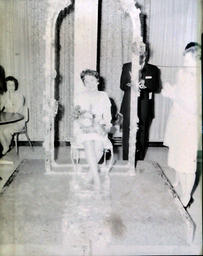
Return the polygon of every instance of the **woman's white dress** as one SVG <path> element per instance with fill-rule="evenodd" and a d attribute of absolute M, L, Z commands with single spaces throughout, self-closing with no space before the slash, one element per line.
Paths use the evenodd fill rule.
<path fill-rule="evenodd" d="M 101 124 L 104 124 L 107 130 L 110 129 L 111 125 L 111 103 L 106 92 L 100 91 L 92 92 L 86 91 L 77 95 L 75 99 L 75 105 L 79 105 L 81 108 L 81 110 L 87 111 L 92 113 L 95 117 L 95 121 Z M 97 132 L 87 132 L 89 133 L 84 132 L 80 125 L 78 121 L 74 121 L 74 138 L 76 139 L 77 143 L 83 143 L 84 141 L 91 140 L 104 141 L 104 143 L 108 143 L 107 135 Z"/>
<path fill-rule="evenodd" d="M 173 104 L 170 111 L 165 135 L 164 142 L 169 148 L 168 161 L 168 165 L 173 168 L 178 172 L 187 173 L 194 173 L 196 170 L 196 159 L 198 147 L 198 92 L 197 75 L 196 68 L 192 68 L 188 67 L 180 70 L 177 76 L 177 81 L 173 88 Z"/>

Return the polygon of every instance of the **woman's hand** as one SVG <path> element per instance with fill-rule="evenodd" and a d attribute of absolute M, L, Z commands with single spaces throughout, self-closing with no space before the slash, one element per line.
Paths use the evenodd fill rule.
<path fill-rule="evenodd" d="M 106 135 L 109 131 L 109 129 L 104 121 L 104 119 L 99 119 L 101 120 L 95 120 L 94 125 L 97 133 L 101 134 L 102 135 Z"/>
<path fill-rule="evenodd" d="M 96 132 L 101 135 L 106 135 L 107 133 L 106 127 L 103 123 L 102 125 L 100 124 L 98 125 L 96 125 L 95 128 Z"/>

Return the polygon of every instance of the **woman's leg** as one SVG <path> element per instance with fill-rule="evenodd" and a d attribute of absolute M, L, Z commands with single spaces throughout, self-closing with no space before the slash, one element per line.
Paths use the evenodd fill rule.
<path fill-rule="evenodd" d="M 21 131 L 24 126 L 24 123 L 20 121 L 19 123 L 15 124 L 10 124 L 2 125 L 0 128 L 0 141 L 2 145 L 3 149 L 2 154 L 6 154 L 6 153 L 9 149 L 10 143 L 11 145 L 12 138 L 14 133 Z"/>
<path fill-rule="evenodd" d="M 1 144 L 3 149 L 2 150 L 2 154 L 4 154 L 4 150 L 6 143 L 2 130 L 0 130 L 0 144 Z"/>
<path fill-rule="evenodd" d="M 9 150 L 10 142 L 11 141 L 12 137 L 9 132 L 6 131 L 6 129 L 1 129 L 0 134 L 0 141 L 2 145 L 3 148 L 2 153 L 3 155 L 6 154 L 7 151 Z M 11 138 L 10 140 L 10 136 L 11 137 Z"/>
<path fill-rule="evenodd" d="M 100 180 L 99 178 L 97 161 L 98 157 L 97 153 L 95 149 L 95 142 L 93 141 L 85 141 L 84 144 L 86 157 L 90 168 L 90 172 L 94 182 L 95 188 L 99 190 L 100 188 Z"/>
<path fill-rule="evenodd" d="M 97 162 L 97 164 L 103 155 L 104 149 L 103 142 L 101 141 L 94 141 L 94 145 L 96 157 Z"/>

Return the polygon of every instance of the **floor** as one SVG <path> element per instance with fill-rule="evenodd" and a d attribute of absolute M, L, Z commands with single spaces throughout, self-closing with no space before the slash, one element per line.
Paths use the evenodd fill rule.
<path fill-rule="evenodd" d="M 29 167 L 29 163 L 32 165 L 36 164 L 36 171 L 32 173 L 33 181 L 38 183 L 42 185 L 36 188 L 30 191 L 28 181 L 28 175 L 24 172 L 17 174 L 12 184 L 6 188 L 5 192 L 1 195 L 6 199 L 7 193 L 9 198 L 9 193 L 13 188 L 15 192 L 14 184 L 18 184 L 18 180 L 21 180 L 20 176 L 27 181 L 21 185 L 16 192 L 16 196 L 23 197 L 25 192 L 32 198 L 34 192 L 34 196 L 38 197 L 42 196 L 42 191 L 40 190 L 44 185 L 43 180 L 44 176 L 39 176 L 40 172 L 39 171 L 43 163 L 44 155 L 43 151 L 41 147 L 35 147 L 33 152 L 29 147 L 20 147 L 20 159 L 29 159 L 31 162 L 27 162 L 27 167 L 26 166 L 26 162 L 23 168 L 28 169 Z M 196 225 L 196 229 L 194 239 L 192 243 L 187 247 L 188 249 L 187 253 L 201 255 L 202 235 L 202 202 L 201 193 L 202 183 L 200 178 L 198 183 L 194 191 L 193 195 L 194 201 L 188 210 L 188 212 L 192 218 Z M 141 170 L 147 169 L 147 163 L 154 162 L 158 162 L 161 168 L 170 181 L 173 181 L 174 177 L 174 171 L 167 167 L 167 148 L 159 147 L 150 147 L 146 155 L 144 168 L 141 168 Z M 157 255 L 157 250 L 160 250 L 160 255 L 167 254 L 169 248 L 166 248 L 163 246 L 165 241 L 164 234 L 162 244 L 160 240 L 159 248 L 156 248 L 153 254 L 154 246 L 150 248 L 150 242 L 154 244 L 153 239 L 156 241 L 155 237 L 152 237 L 150 232 L 153 221 L 151 221 L 146 223 L 145 228 L 150 227 L 148 232 L 151 239 L 146 243 L 149 248 L 145 246 L 143 250 L 143 241 L 139 238 L 143 236 L 137 236 L 137 244 L 139 245 L 136 249 L 136 254 L 130 251 L 129 245 L 128 248 L 128 255 L 141 255 L 141 251 L 143 255 Z M 157 188 L 161 196 L 162 192 L 164 197 L 165 189 L 162 190 L 162 185 L 160 181 L 157 177 L 152 175 L 146 171 L 140 171 L 135 178 L 136 183 L 138 180 L 143 181 L 143 176 L 146 175 L 144 181 L 147 182 L 140 187 L 141 190 L 150 186 L 152 189 L 154 186 L 154 192 Z M 47 177 L 45 181 L 46 183 L 49 179 L 49 183 L 54 190 L 50 193 L 46 191 L 46 195 L 49 196 L 49 195 L 53 197 L 53 199 L 49 199 L 50 205 L 49 204 L 50 212 L 52 211 L 53 203 L 55 204 L 58 193 L 58 185 L 60 182 L 62 188 L 66 191 L 68 182 L 67 177 L 61 180 L 60 174 L 57 178 Z M 128 191 L 128 187 L 130 187 L 130 182 L 123 177 L 120 181 L 117 176 L 114 181 L 117 179 L 116 183 L 114 182 L 114 190 L 118 192 L 112 193 L 118 197 L 114 202 L 122 202 L 120 203 L 113 203 L 119 213 L 121 206 L 125 205 L 126 201 L 121 201 L 123 200 L 119 192 L 118 188 L 125 187 L 126 190 L 124 194 L 129 195 L 131 190 Z M 36 245 L 32 248 L 32 253 L 27 249 L 26 253 L 20 246 L 18 249 L 19 254 L 12 253 L 8 254 L 9 249 L 5 247 L 1 247 L 2 244 L 10 244 L 5 240 L 0 242 L 1 256 L 12 256 L 17 255 L 21 256 L 28 255 L 38 255 L 39 251 L 37 250 Z M 171 235 L 171 239 L 170 242 L 174 245 L 172 246 L 178 245 L 176 246 L 184 245 L 184 243 L 182 244 L 181 239 L 183 239 L 183 235 L 184 234 L 180 235 L 181 231 L 181 224 L 178 229 L 178 222 L 180 225 L 181 221 L 178 221 L 179 216 L 175 216 L 174 221 L 175 225 L 169 226 L 169 232 L 173 232 L 173 228 L 176 226 L 179 231 L 179 235 L 177 235 L 177 240 L 174 235 Z M 111 220 L 115 233 L 122 235 L 125 229 L 125 226 L 132 225 L 132 222 L 125 222 L 123 226 L 121 220 L 115 214 L 112 222 L 112 218 Z M 58 156 L 59 156 L 58 161 L 59 163 L 63 163 L 69 159 L 69 150 L 66 148 L 60 148 Z M 98 215 L 102 213 L 103 209 L 108 209 L 109 204 L 109 200 L 104 200 L 100 201 L 97 197 L 97 207 L 96 207 Z M 71 212 L 68 207 L 65 212 L 66 212 L 66 217 L 64 220 L 63 224 L 65 226 L 68 215 L 70 220 L 70 214 L 76 215 L 80 212 L 83 212 L 80 207 L 77 212 Z M 155 205 L 146 211 L 151 211 L 153 216 L 157 215 L 157 211 L 154 212 L 152 211 L 153 207 L 157 208 L 160 202 L 158 197 L 156 197 L 156 200 L 153 200 L 153 205 Z M 171 255 L 186 255 L 185 246 L 183 250 L 179 249 L 174 249 L 174 254 L 171 250 Z M 32 217 L 37 216 L 37 211 L 39 211 L 39 205 L 37 205 L 38 200 L 33 202 L 36 210 L 36 212 L 32 213 Z M 44 218 L 42 224 L 44 231 L 44 236 L 49 224 Z M 45 255 L 55 256 L 64 255 L 68 254 L 62 254 L 62 252 L 52 255 L 48 253 L 46 245 L 44 249 Z M 139 205 L 142 205 L 144 210 L 140 212 L 145 212 L 147 208 L 144 203 L 144 207 L 142 202 L 143 202 L 142 198 L 138 197 L 135 202 L 141 200 Z M 49 218 L 53 219 L 53 215 L 48 212 L 43 212 L 41 216 L 47 215 L 49 220 Z M 165 207 L 172 205 L 170 202 L 171 198 L 166 196 L 166 203 Z M 64 203 L 65 198 L 60 199 L 57 206 L 60 210 L 60 203 Z M 164 214 L 169 214 L 170 211 L 172 217 L 173 207 L 168 209 Z M 84 253 L 79 255 L 90 255 L 95 256 L 87 252 L 87 248 L 84 248 Z M 122 246 L 116 250 L 120 250 L 121 255 L 126 255 L 124 250 L 121 254 L 123 248 Z M 140 229 L 139 233 L 143 231 L 142 229 L 143 225 L 139 227 L 138 222 L 135 228 Z M 21 229 L 23 224 L 19 225 L 16 223 L 15 229 Z M 22 202 L 19 200 L 15 209 L 21 204 L 26 204 L 26 202 Z M 76 197 L 73 201 L 73 205 L 78 199 L 81 203 L 81 198 Z M 12 206 L 12 200 L 16 201 L 10 197 L 10 202 L 8 199 L 11 208 Z M 133 209 L 132 207 L 131 211 L 139 212 L 140 208 L 138 209 Z M 103 204 L 107 204 L 107 207 L 98 208 Z M 51 228 L 57 229 L 57 223 L 53 223 L 55 226 Z M 159 231 L 167 227 L 161 225 Z M 38 220 L 33 219 L 30 224 L 36 223 L 34 222 Z M 119 255 L 113 252 L 107 255 Z M 21 236 L 23 236 L 22 231 L 23 230 L 19 230 Z M 21 212 L 21 216 L 25 214 L 25 212 Z M 136 237 L 136 233 L 130 236 Z M 177 250 L 183 253 L 177 254 Z M 125 179 L 126 185 L 122 184 Z M 51 239 L 56 239 L 54 238 L 50 238 L 52 235 L 47 236 Z M 144 218 L 144 213 L 142 217 L 140 214 L 140 218 Z M 144 202 L 148 200 L 146 193 L 146 199 Z M 131 197 L 131 202 L 135 199 Z M 124 213 L 123 218 L 126 218 L 125 213 Z M 52 248 L 52 251 L 56 250 L 56 248 Z M 30 233 L 27 237 L 32 236 Z M 83 195 L 83 203 L 84 201 L 84 193 Z M 149 220 L 149 216 L 145 218 Z M 151 225 L 147 227 L 147 223 Z M 20 250 L 22 250 L 22 254 L 20 254 Z M 14 152 L 9 153 L 14 155 Z M 23 237 L 24 241 L 27 238 Z M 200 172 L 200 165 L 199 167 L 199 174 Z M 138 181 L 137 187 L 140 183 Z M 48 189 L 47 186 L 45 190 L 49 190 Z M 106 236 L 108 238 L 108 231 Z M 115 159 L 118 157 L 115 155 Z M 128 220 L 131 218 L 128 216 Z M 34 225 L 32 229 L 35 229 Z M 40 232 L 38 233 L 40 238 Z M 37 244 L 40 244 L 39 240 Z M 24 227 L 26 230 L 27 226 Z M 42 248 L 41 244 L 40 251 Z M 153 195 L 148 195 L 148 197 Z M 128 200 L 130 198 L 127 196 Z M 70 203 L 68 201 L 68 206 Z M 77 209 L 73 207 L 72 209 Z M 64 238 L 67 239 L 67 236 Z M 176 241 L 173 241 L 174 238 Z M 38 162 L 36 161 L 38 158 Z M 58 213 L 54 211 L 56 214 Z M 4 252 L 2 248 L 4 248 Z M 29 220 L 28 225 L 29 227 Z"/>
<path fill-rule="evenodd" d="M 198 157 L 197 175 L 194 187 L 192 196 L 194 200 L 194 201 L 191 205 L 187 210 L 196 224 L 196 235 L 194 241 L 196 243 L 202 244 L 202 156 Z M 145 159 L 147 160 L 151 160 L 156 161 L 159 163 L 169 180 L 170 180 L 172 184 L 175 178 L 175 171 L 167 166 L 167 159 L 168 149 L 165 147 L 153 147 L 149 148 Z M 180 193 L 180 188 L 178 187 L 176 192 Z"/>

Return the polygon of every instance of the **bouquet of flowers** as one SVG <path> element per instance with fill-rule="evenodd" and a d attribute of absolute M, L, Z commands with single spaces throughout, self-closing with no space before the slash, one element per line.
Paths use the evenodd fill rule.
<path fill-rule="evenodd" d="M 74 120 L 77 121 L 80 127 L 85 133 L 94 132 L 101 134 L 106 133 L 105 130 L 105 126 L 102 121 L 103 120 L 97 120 L 95 114 L 94 114 L 90 111 L 80 109 L 82 108 L 78 105 L 75 106 L 75 107 L 72 115 Z"/>
<path fill-rule="evenodd" d="M 94 123 L 95 115 L 89 111 L 85 110 L 82 110 L 80 106 L 78 105 L 76 105 L 73 112 L 73 119 L 77 121 L 79 124 L 81 128 L 92 128 L 94 127 Z"/>

